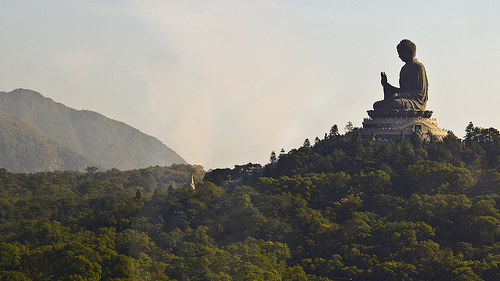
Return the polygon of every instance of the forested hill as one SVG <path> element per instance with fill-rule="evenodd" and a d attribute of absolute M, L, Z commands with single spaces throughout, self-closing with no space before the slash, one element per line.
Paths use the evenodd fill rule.
<path fill-rule="evenodd" d="M 417 177 L 428 178 L 418 172 L 429 171 L 433 167 L 456 173 L 462 181 L 472 177 L 473 181 L 468 181 L 463 190 L 479 192 L 478 187 L 487 187 L 486 181 L 491 180 L 491 175 L 500 164 L 500 138 L 498 130 L 494 128 L 479 128 L 470 123 L 466 129 L 466 135 L 464 139 L 460 139 L 450 132 L 442 141 L 421 142 L 417 135 L 411 135 L 409 139 L 383 142 L 377 141 L 361 141 L 354 132 L 348 132 L 343 135 L 339 134 L 337 126 L 333 126 L 329 133 L 322 139 L 317 138 L 313 144 L 306 138 L 304 145 L 287 153 L 282 150 L 280 154 L 271 153 L 270 163 L 262 167 L 256 164 L 238 165 L 233 169 L 216 169 L 206 174 L 205 179 L 219 185 L 254 184 L 262 177 L 279 178 L 304 176 L 310 174 L 337 173 L 343 173 L 351 175 L 358 174 L 366 175 L 376 173 L 383 173 L 391 177 L 391 189 L 386 191 L 390 193 L 396 192 L 400 195 L 419 193 L 438 193 L 457 186 L 446 184 L 450 179 L 449 174 L 439 182 L 434 176 L 430 183 L 421 184 Z M 414 181 L 415 186 L 408 186 L 410 180 Z M 446 173 L 437 173 L 444 177 Z"/>
<path fill-rule="evenodd" d="M 206 174 L 205 179 L 231 190 L 241 191 L 243 185 L 248 190 L 247 202 L 257 209 L 251 218 L 261 217 L 259 227 L 260 238 L 267 235 L 290 246 L 292 264 L 300 267 L 310 280 L 320 277 L 341 277 L 356 280 L 500 280 L 500 134 L 495 128 L 479 128 L 470 123 L 465 130 L 466 136 L 462 141 L 451 133 L 441 141 L 422 143 L 415 134 L 408 139 L 384 142 L 362 141 L 352 131 L 340 136 L 336 126 L 322 139 L 317 138 L 313 144 L 307 139 L 303 146 L 287 153 L 271 154 L 271 162 L 262 168 L 251 163 L 230 169 L 217 169 Z"/>
<path fill-rule="evenodd" d="M 340 280 L 500 280 L 500 134 L 495 128 L 478 128 L 470 123 L 463 141 L 451 133 L 441 142 L 421 143 L 416 137 L 386 142 L 361 141 L 351 131 L 341 136 L 335 126 L 323 139 L 271 157 L 271 162 L 263 166 L 251 163 L 208 172 L 202 181 L 203 172 L 199 166 L 178 165 L 121 172 L 115 169 L 103 172 L 88 169 L 87 173 L 57 171 L 32 174 L 14 174 L 0 170 L 0 280 L 315 280 L 327 281 Z M 188 184 L 190 172 L 196 175 L 196 190 L 191 190 Z M 183 182 L 172 180 L 183 174 Z"/>
<path fill-rule="evenodd" d="M 117 168 L 121 170 L 143 168 L 154 165 L 170 165 L 174 163 L 183 164 L 187 163 L 178 154 L 155 138 L 147 135 L 124 123 L 110 119 L 98 113 L 90 111 L 73 109 L 49 99 L 34 91 L 22 89 L 18 89 L 11 92 L 0 92 L 0 110 L 21 119 L 37 128 L 64 146 L 105 168 Z M 20 155 L 23 151 L 15 151 Z"/>
<path fill-rule="evenodd" d="M 0 167 L 6 168 L 12 172 L 28 172 L 39 171 L 62 170 L 68 170 L 83 171 L 86 167 L 98 165 L 91 161 L 69 148 L 61 144 L 34 126 L 22 120 L 4 112 L 0 111 Z"/>

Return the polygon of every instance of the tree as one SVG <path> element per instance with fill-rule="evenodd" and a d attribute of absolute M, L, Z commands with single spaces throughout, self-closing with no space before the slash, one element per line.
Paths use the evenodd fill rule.
<path fill-rule="evenodd" d="M 84 170 L 88 173 L 92 174 L 99 170 L 99 168 L 95 166 L 90 166 L 88 167 Z"/>
<path fill-rule="evenodd" d="M 303 146 L 304 147 L 310 148 L 311 146 L 311 144 L 308 138 L 307 137 L 304 141 Z"/>
<path fill-rule="evenodd" d="M 465 141 L 468 142 L 472 141 L 472 140 L 474 136 L 474 128 L 475 128 L 472 122 L 471 120 L 465 130 L 466 132 Z"/>
<path fill-rule="evenodd" d="M 139 200 L 143 199 L 143 194 L 141 190 L 137 190 L 134 198 L 135 200 Z"/>
<path fill-rule="evenodd" d="M 270 160 L 270 164 L 276 164 L 277 160 L 276 154 L 273 150 L 271 153 Z"/>
<path fill-rule="evenodd" d="M 0 271 L 0 280 L 19 281 L 25 281 L 32 280 L 27 278 L 22 273 L 14 271 Z"/>
<path fill-rule="evenodd" d="M 351 133 L 353 130 L 354 129 L 353 124 L 351 121 L 348 121 L 348 122 L 344 128 L 346 132 L 347 133 Z"/>
<path fill-rule="evenodd" d="M 338 127 L 336 124 L 332 126 L 330 130 L 329 137 L 335 137 L 339 135 L 338 128 Z"/>

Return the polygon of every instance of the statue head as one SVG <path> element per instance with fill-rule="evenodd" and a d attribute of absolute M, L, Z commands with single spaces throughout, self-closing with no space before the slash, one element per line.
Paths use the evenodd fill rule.
<path fill-rule="evenodd" d="M 416 55 L 416 45 L 411 41 L 407 39 L 403 39 L 397 46 L 397 50 L 400 57 L 403 61 L 407 62 L 411 59 L 412 60 Z"/>

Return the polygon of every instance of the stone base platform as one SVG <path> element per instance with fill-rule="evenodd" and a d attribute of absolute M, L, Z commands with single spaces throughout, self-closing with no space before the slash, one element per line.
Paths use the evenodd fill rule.
<path fill-rule="evenodd" d="M 432 115 L 433 111 L 429 111 L 409 110 L 408 109 L 400 110 L 395 109 L 393 110 L 369 110 L 367 111 L 368 115 L 372 118 L 377 118 L 398 117 L 417 117 L 430 118 Z"/>
<path fill-rule="evenodd" d="M 408 116 L 404 117 L 400 110 L 399 112 L 390 112 L 398 117 L 382 116 L 389 112 L 383 112 L 383 114 L 377 114 L 381 111 L 376 112 L 371 110 L 367 112 L 371 118 L 365 118 L 363 122 L 363 128 L 356 128 L 355 132 L 359 134 L 362 139 L 385 140 L 398 139 L 402 137 L 402 136 L 407 139 L 414 133 L 418 134 L 422 140 L 430 141 L 431 140 L 442 140 L 448 133 L 448 131 L 437 127 L 437 119 L 429 118 L 433 111 L 413 111 L 412 115 L 416 112 L 420 116 Z"/>

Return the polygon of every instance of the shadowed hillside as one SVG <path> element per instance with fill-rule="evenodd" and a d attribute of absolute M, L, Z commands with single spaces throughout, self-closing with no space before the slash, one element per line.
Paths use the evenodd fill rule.
<path fill-rule="evenodd" d="M 0 91 L 0 109 L 33 125 L 58 142 L 70 148 L 96 163 L 100 164 L 106 168 L 130 169 L 147 167 L 153 165 L 161 165 L 182 164 L 187 163 L 178 154 L 154 137 L 149 136 L 122 122 L 110 119 L 98 113 L 90 111 L 73 109 L 49 99 L 34 91 L 22 89 L 17 89 L 8 93 Z"/>
<path fill-rule="evenodd" d="M 10 171 L 17 172 L 49 171 L 58 170 L 73 170 L 82 171 L 87 167 L 97 164 L 56 141 L 52 138 L 37 128 L 27 123 L 20 119 L 6 113 L 0 111 L 0 167 L 6 168 Z"/>

